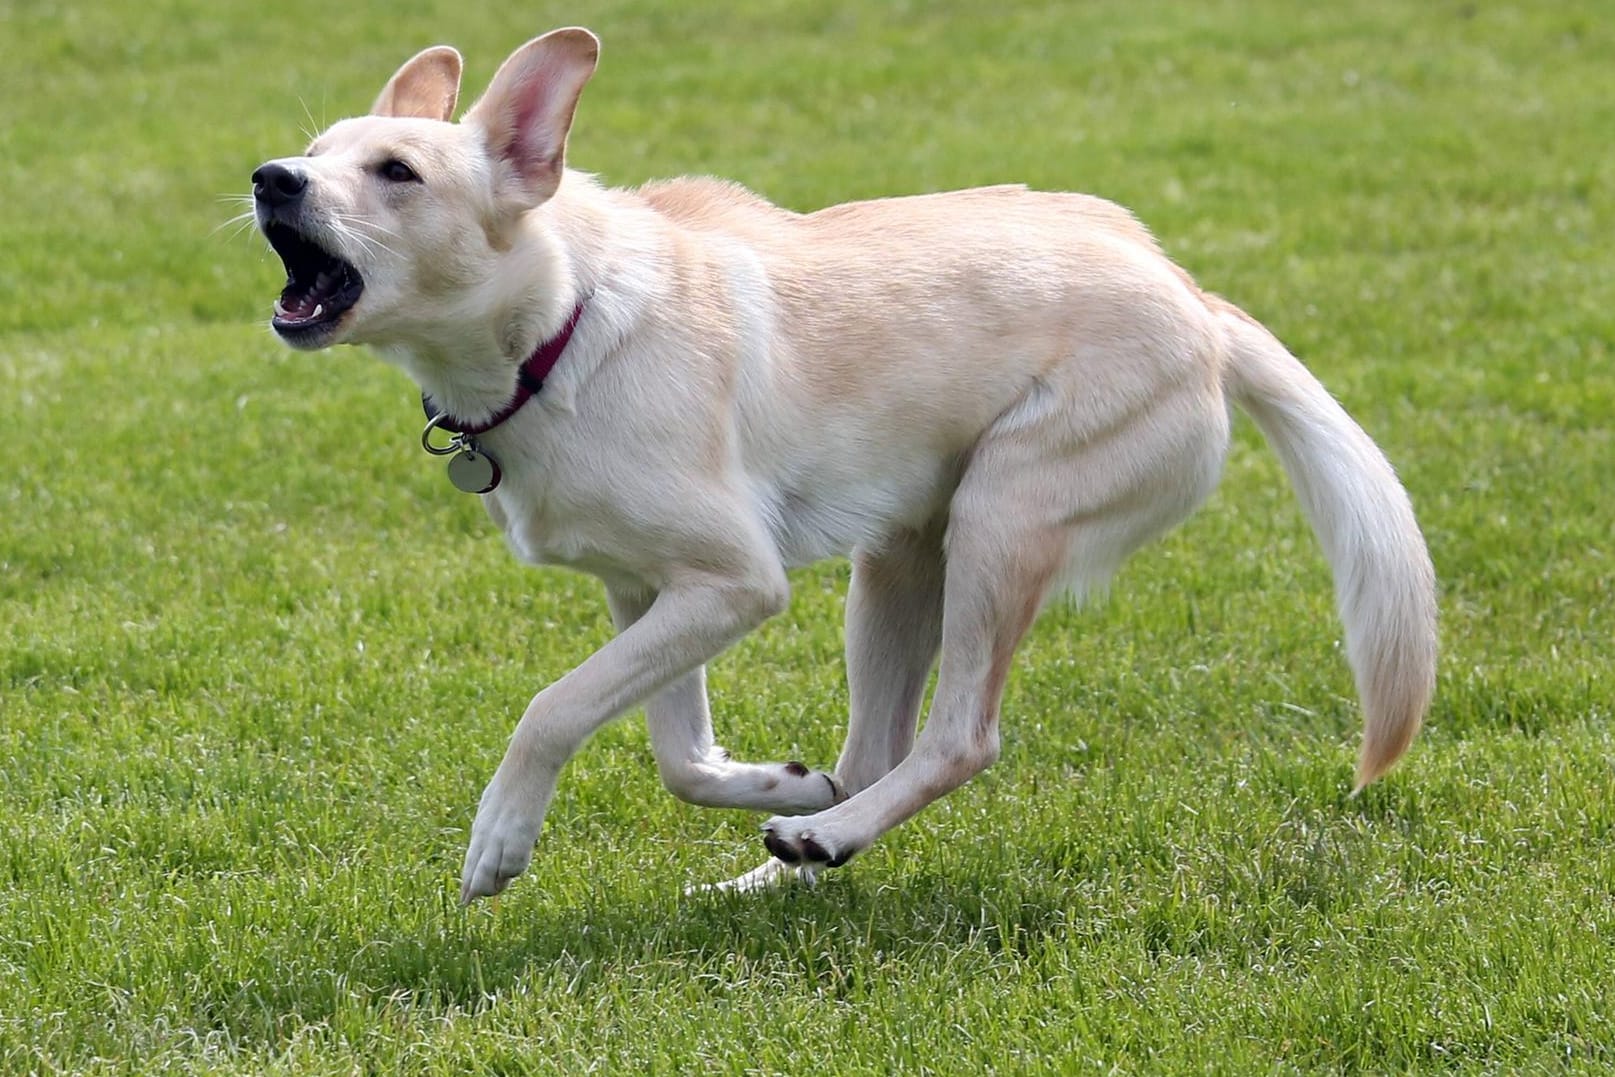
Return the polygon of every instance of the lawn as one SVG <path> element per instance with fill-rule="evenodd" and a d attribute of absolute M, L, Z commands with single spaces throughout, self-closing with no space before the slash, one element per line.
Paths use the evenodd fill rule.
<path fill-rule="evenodd" d="M 1615 746 L 1611 681 L 1615 394 L 1615 20 L 1597 3 L 1217 2 L 668 5 L 645 0 L 530 5 L 439 0 L 369 4 L 0 0 L 0 397 L 9 423 L 0 510 L 0 1072 L 965 1072 L 1608 1071 L 1615 1066 Z M 1136 557 L 1098 606 L 1048 612 L 1020 652 L 1007 697 L 998 766 L 818 885 L 745 898 L 681 894 L 759 861 L 758 817 L 689 808 L 660 790 L 642 723 L 631 715 L 598 735 L 566 772 L 532 869 L 497 906 L 456 904 L 459 863 L 476 799 L 525 701 L 606 638 L 602 588 L 588 578 L 518 567 L 485 517 L 416 446 L 420 413 L 408 381 L 361 350 L 293 355 L 265 330 L 281 267 L 257 238 L 223 227 L 257 162 L 300 150 L 306 129 L 365 108 L 398 61 L 441 40 L 465 52 L 469 94 L 521 40 L 570 22 L 592 26 L 605 46 L 571 143 L 571 162 L 619 185 L 687 171 L 728 175 L 798 210 L 852 198 L 1015 180 L 1112 196 L 1140 213 L 1182 265 L 1279 332 L 1385 448 L 1412 493 L 1441 579 L 1444 653 L 1430 725 L 1397 771 L 1356 799 L 1347 796 L 1359 722 L 1323 562 L 1273 456 L 1243 420 L 1220 493 L 1188 526 Z M 742 757 L 833 762 L 845 720 L 839 627 L 845 564 L 796 573 L 793 606 L 711 670 L 718 735 Z"/>

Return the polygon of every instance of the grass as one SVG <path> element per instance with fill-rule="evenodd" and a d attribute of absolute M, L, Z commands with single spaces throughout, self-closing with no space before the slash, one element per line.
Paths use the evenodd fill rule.
<path fill-rule="evenodd" d="M 10 422 L 0 516 L 0 1072 L 715 1072 L 1608 1071 L 1615 1063 L 1615 761 L 1610 684 L 1615 234 L 1615 30 L 1599 4 L 1189 3 L 810 5 L 758 0 L 721 9 L 624 0 L 536 6 L 416 0 L 392 5 L 0 2 L 0 61 L 9 74 L 0 141 L 0 390 Z M 300 147 L 300 128 L 362 109 L 403 56 L 440 39 L 462 47 L 476 89 L 508 50 L 540 29 L 575 21 L 603 34 L 604 64 L 582 107 L 571 159 L 617 184 L 690 170 L 732 176 L 797 209 L 862 196 L 1010 180 L 1103 193 L 1135 208 L 1190 271 L 1265 320 L 1301 354 L 1397 461 L 1425 525 L 1443 585 L 1444 658 L 1431 724 L 1401 769 L 1358 799 L 1346 799 L 1357 718 L 1321 560 L 1271 455 L 1243 423 L 1221 492 L 1198 518 L 1131 564 L 1104 605 L 1045 616 L 1016 663 L 999 765 L 812 890 L 685 900 L 680 888 L 753 866 L 757 819 L 684 807 L 661 793 L 636 719 L 606 729 L 568 769 L 531 873 L 494 910 L 452 900 L 471 808 L 524 701 L 606 637 L 602 595 L 589 579 L 517 568 L 485 519 L 414 446 L 420 419 L 407 382 L 364 353 L 288 354 L 261 328 L 280 270 L 257 241 L 215 231 L 256 162 Z M 721 737 L 740 755 L 832 761 L 843 724 L 839 627 L 844 565 L 799 572 L 793 608 L 711 671 Z"/>

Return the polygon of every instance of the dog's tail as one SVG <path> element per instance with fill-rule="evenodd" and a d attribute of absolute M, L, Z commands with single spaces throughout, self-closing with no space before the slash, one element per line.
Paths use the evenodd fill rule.
<path fill-rule="evenodd" d="M 1365 714 L 1365 731 L 1356 774 L 1356 792 L 1379 777 L 1399 759 L 1418 730 L 1434 690 L 1437 643 L 1434 569 L 1405 491 L 1379 448 L 1310 373 L 1269 331 L 1234 307 L 1212 299 L 1228 332 L 1231 353 L 1224 377 L 1227 392 L 1249 414 L 1281 460 L 1331 566 L 1350 661 Z"/>

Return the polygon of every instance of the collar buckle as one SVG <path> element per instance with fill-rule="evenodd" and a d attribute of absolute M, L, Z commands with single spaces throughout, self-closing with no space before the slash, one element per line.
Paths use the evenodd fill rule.
<path fill-rule="evenodd" d="M 435 446 L 431 439 L 432 432 L 447 421 L 446 413 L 439 411 L 430 417 L 421 434 L 421 447 L 429 454 L 435 456 L 447 456 L 463 450 L 465 443 L 465 434 L 451 431 L 454 436 L 447 446 Z"/>

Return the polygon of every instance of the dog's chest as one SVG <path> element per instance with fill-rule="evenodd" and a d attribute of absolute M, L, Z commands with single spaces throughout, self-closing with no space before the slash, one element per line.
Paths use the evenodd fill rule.
<path fill-rule="evenodd" d="M 482 498 L 491 519 L 500 528 L 512 553 L 527 564 L 561 565 L 604 577 L 635 574 L 642 568 L 646 553 L 635 538 L 642 530 L 635 518 L 633 499 L 616 495 L 612 476 L 623 469 L 608 447 L 592 442 L 570 422 L 551 416 L 548 422 L 525 423 L 519 437 L 508 437 L 486 447 L 498 460 L 504 477 L 496 489 Z"/>
<path fill-rule="evenodd" d="M 598 568 L 611 527 L 598 520 L 600 513 L 583 511 L 581 492 L 565 472 L 532 467 L 532 460 L 515 460 L 506 466 L 507 476 L 497 489 L 483 498 L 491 519 L 500 527 L 513 554 L 526 563 L 564 565 L 588 571 Z"/>

